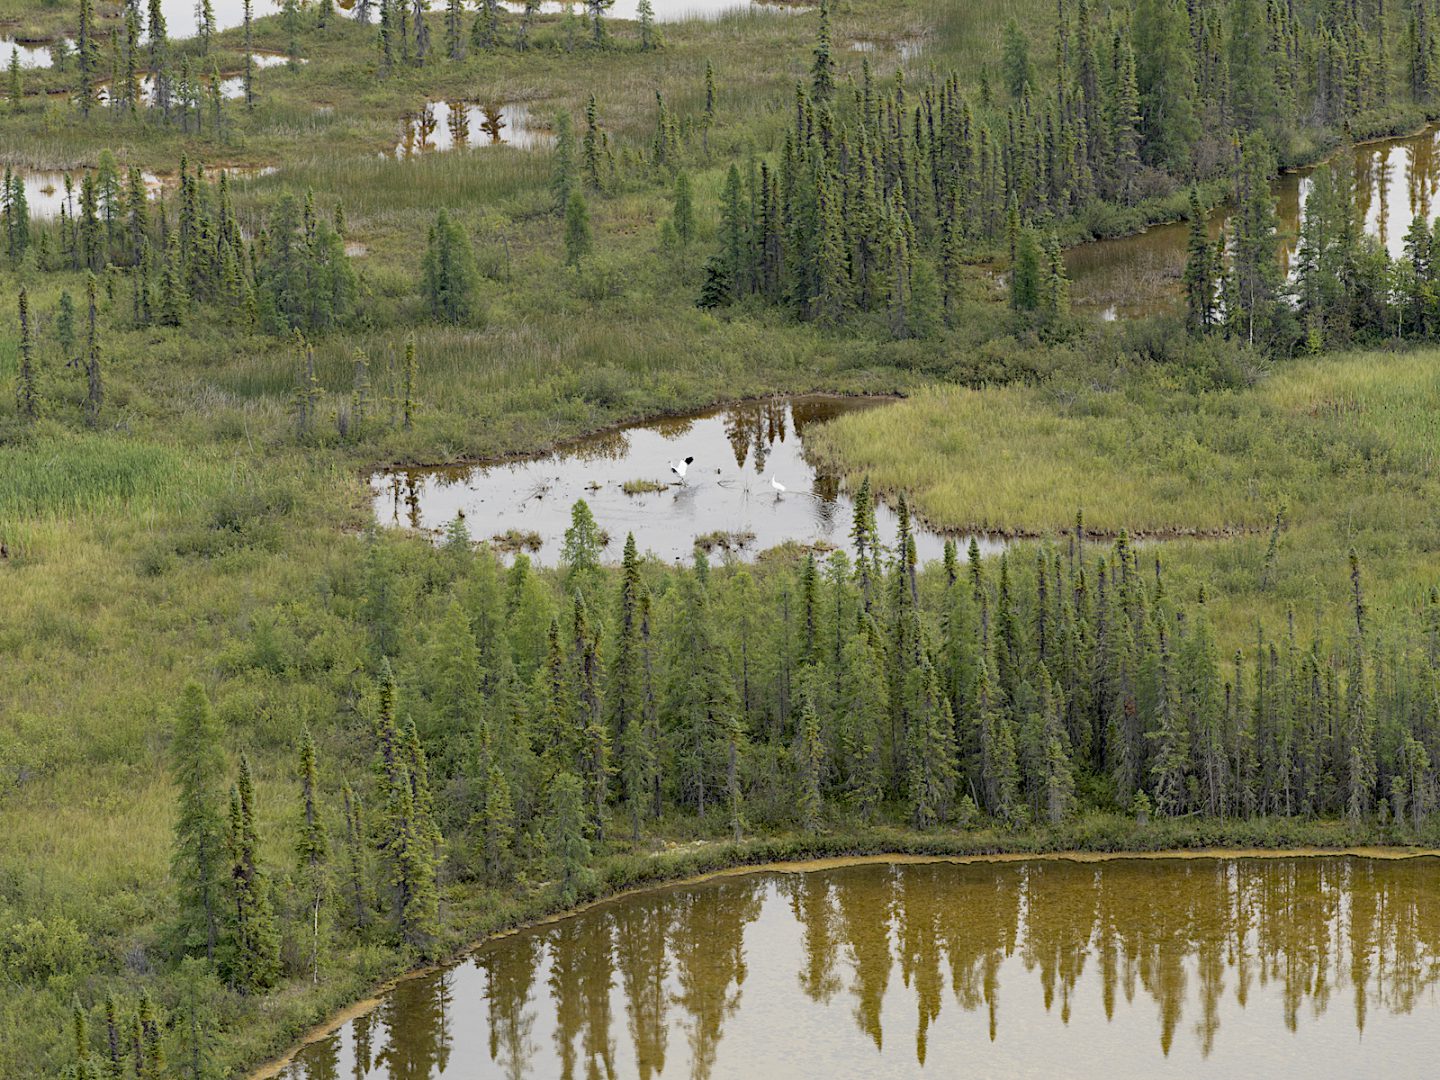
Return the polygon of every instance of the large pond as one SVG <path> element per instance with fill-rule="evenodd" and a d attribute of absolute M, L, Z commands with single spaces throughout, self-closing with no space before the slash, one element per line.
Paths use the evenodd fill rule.
<path fill-rule="evenodd" d="M 1337 857 L 873 864 L 804 873 L 762 873 L 636 895 L 488 943 L 459 965 L 405 983 L 335 1033 L 307 1047 L 280 1074 L 286 1080 L 571 1077 L 809 1078 L 870 1077 L 1138 1078 L 1183 1077 L 1351 1078 L 1432 1076 L 1440 1049 L 1440 859 L 1379 860 Z"/>
<path fill-rule="evenodd" d="M 375 511 L 380 523 L 440 532 L 462 512 L 472 537 L 527 549 L 539 563 L 555 563 L 576 501 L 584 498 L 609 538 L 606 557 L 618 561 L 627 532 L 634 532 L 639 548 L 669 560 L 688 560 L 698 539 L 718 554 L 726 550 L 744 556 L 790 541 L 820 547 L 848 547 L 854 505 L 840 478 L 821 469 L 805 455 L 805 432 L 846 412 L 883 406 L 887 399 L 803 396 L 746 402 L 694 414 L 645 422 L 568 443 L 550 455 L 496 464 L 382 471 L 371 477 Z M 917 531 L 917 553 L 923 561 L 940 557 L 945 542 L 941 534 Z M 898 532 L 895 514 L 882 504 L 875 513 L 881 540 L 891 543 Z M 693 457 L 683 483 L 670 471 L 670 463 Z M 999 542 L 981 541 L 986 553 L 998 550 Z M 787 489 L 782 495 L 773 488 L 776 480 Z"/>
<path fill-rule="evenodd" d="M 1182 309 L 1180 288 L 1186 257 L 1188 224 L 1176 223 L 1154 227 L 1140 234 L 1077 246 L 1066 251 L 1066 266 L 1072 280 L 1072 297 L 1077 308 L 1123 317 Z M 1428 221 L 1436 213 L 1435 197 L 1440 181 L 1440 127 L 1431 127 L 1419 135 L 1364 144 L 1354 148 L 1355 208 L 1366 234 L 1379 239 L 1393 258 L 1403 255 L 1404 236 L 1417 215 Z M 1282 267 L 1288 272 L 1293 262 L 1314 169 L 1283 173 L 1272 186 L 1277 202 Z M 1211 237 L 1217 237 L 1233 208 L 1227 203 L 1214 208 L 1209 221 Z"/>

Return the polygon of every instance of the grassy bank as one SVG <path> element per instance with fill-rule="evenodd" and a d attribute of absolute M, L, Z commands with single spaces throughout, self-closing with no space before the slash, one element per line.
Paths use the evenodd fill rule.
<path fill-rule="evenodd" d="M 1158 375 L 1079 383 L 1059 378 L 1042 387 L 944 388 L 924 390 L 895 408 L 848 415 L 818 434 L 814 443 L 856 482 L 866 474 L 884 492 L 907 492 L 921 515 L 938 526 L 1008 535 L 1058 537 L 1073 529 L 1078 509 L 1092 533 L 1174 539 L 1154 551 L 1191 591 L 1203 583 L 1215 598 L 1233 637 L 1243 639 L 1257 618 L 1278 619 L 1292 609 L 1304 620 L 1316 604 L 1342 599 L 1347 552 L 1356 547 L 1384 603 L 1413 609 L 1435 583 L 1433 553 L 1440 544 L 1432 509 L 1440 495 L 1436 474 L 1440 382 L 1433 350 L 1396 354 L 1371 352 L 1280 362 L 1249 385 L 1193 392 Z M 1277 514 L 1285 509 L 1273 559 L 1268 554 Z"/>

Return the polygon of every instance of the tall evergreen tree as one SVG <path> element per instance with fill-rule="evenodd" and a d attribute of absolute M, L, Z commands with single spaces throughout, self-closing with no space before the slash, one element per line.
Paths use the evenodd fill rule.
<path fill-rule="evenodd" d="M 170 753 L 172 776 L 178 790 L 178 814 L 175 825 L 172 873 L 179 887 L 177 940 L 181 950 L 190 954 L 202 950 L 207 959 L 214 962 L 224 913 L 225 863 L 226 855 L 222 799 L 224 763 L 220 743 L 220 731 L 203 688 L 193 682 L 186 685 L 181 696 Z"/>

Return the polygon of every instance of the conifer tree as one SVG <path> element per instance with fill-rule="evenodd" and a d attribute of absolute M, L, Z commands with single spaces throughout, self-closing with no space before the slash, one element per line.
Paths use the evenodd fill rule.
<path fill-rule="evenodd" d="M 243 0 L 243 46 L 245 54 L 242 85 L 245 104 L 248 110 L 254 110 L 256 96 L 254 85 L 253 4 L 253 0 Z"/>
<path fill-rule="evenodd" d="M 307 726 L 302 733 L 298 770 L 301 784 L 300 836 L 297 845 L 297 887 L 303 902 L 310 945 L 308 965 L 312 982 L 318 984 L 323 960 L 324 945 L 330 924 L 329 903 L 331 888 L 329 869 L 329 842 L 319 807 L 318 776 L 315 743 Z"/>
<path fill-rule="evenodd" d="M 101 368 L 101 347 L 98 320 L 97 282 L 94 273 L 87 274 L 87 331 L 85 357 L 85 368 L 87 380 L 87 392 L 85 414 L 87 424 L 92 427 L 98 426 L 100 412 L 104 401 L 104 389 Z"/>
<path fill-rule="evenodd" d="M 32 422 L 38 418 L 40 409 L 40 399 L 29 311 L 28 291 L 22 286 L 18 295 L 19 339 L 18 348 L 18 367 L 16 393 L 17 411 L 22 418 Z"/>
<path fill-rule="evenodd" d="M 430 230 L 426 253 L 422 263 L 422 291 L 433 316 L 446 322 L 461 323 L 471 320 L 476 312 L 476 292 L 479 278 L 469 238 L 461 225 L 450 218 L 448 211 L 441 208 Z"/>
<path fill-rule="evenodd" d="M 674 204 L 672 218 L 673 225 L 676 236 L 682 245 L 688 245 L 695 235 L 695 224 L 691 183 L 687 173 L 681 171 L 676 173 L 674 189 Z"/>
<path fill-rule="evenodd" d="M 1033 230 L 1023 227 L 1019 232 L 1011 274 L 1010 293 L 1011 306 L 1016 312 L 1027 313 L 1035 312 L 1041 308 L 1043 283 L 1041 251 Z"/>
<path fill-rule="evenodd" d="M 446 43 L 447 53 L 451 61 L 457 62 L 465 58 L 465 42 L 463 28 L 464 5 L 462 0 L 446 0 Z"/>
<path fill-rule="evenodd" d="M 821 0 L 819 7 L 817 35 L 813 53 L 813 60 L 811 70 L 812 99 L 818 103 L 828 102 L 832 96 L 835 88 L 835 65 L 832 52 L 829 5 L 827 0 Z"/>
<path fill-rule="evenodd" d="M 1187 258 L 1183 279 L 1186 302 L 1186 325 L 1193 332 L 1203 332 L 1209 329 L 1215 318 L 1215 271 L 1213 251 L 1210 244 L 1206 218 L 1200 199 L 1198 188 L 1192 184 L 1189 195 L 1189 229 L 1187 245 Z"/>
<path fill-rule="evenodd" d="M 82 115 L 88 117 L 90 108 L 94 101 L 100 62 L 96 32 L 93 0 L 80 0 L 76 42 L 77 56 L 76 68 L 77 74 L 76 94 L 80 104 Z"/>
<path fill-rule="evenodd" d="M 1273 331 L 1279 312 L 1278 301 L 1279 273 L 1277 257 L 1276 214 L 1268 179 L 1272 171 L 1269 147 L 1263 136 L 1257 133 L 1244 139 L 1236 181 L 1236 202 L 1229 290 L 1235 302 L 1226 310 L 1226 318 L 1234 333 L 1253 344 Z"/>
<path fill-rule="evenodd" d="M 483 801 L 480 810 L 472 821 L 472 826 L 479 835 L 480 853 L 485 879 L 493 885 L 503 884 L 511 864 L 515 829 L 515 809 L 509 780 L 498 763 L 492 762 L 485 773 Z"/>
<path fill-rule="evenodd" d="M 178 816 L 175 824 L 172 873 L 179 886 L 179 918 L 176 938 L 182 951 L 193 954 L 201 949 L 208 960 L 215 960 L 224 910 L 225 856 L 224 820 L 221 807 L 224 762 L 220 746 L 220 732 L 203 689 L 192 681 L 182 692 L 170 754 L 172 776 L 178 789 Z"/>
<path fill-rule="evenodd" d="M 1024 97 L 1027 89 L 1033 87 L 1036 82 L 1035 71 L 1030 59 L 1027 39 L 1013 18 L 1006 22 L 1003 33 L 1003 52 L 1001 64 L 1002 76 L 1011 98 L 1018 102 Z"/>
<path fill-rule="evenodd" d="M 615 0 L 584 0 L 587 15 L 591 24 L 592 44 L 596 47 L 602 46 L 607 38 L 603 19 L 605 14 L 614 4 Z"/>
<path fill-rule="evenodd" d="M 556 117 L 556 138 L 554 146 L 551 185 L 555 208 L 563 212 L 567 208 L 570 196 L 575 187 L 576 179 L 572 122 L 568 112 L 562 111 Z"/>
<path fill-rule="evenodd" d="M 18 53 L 18 47 L 12 47 L 12 54 L 9 61 L 7 85 L 7 95 L 10 109 L 13 114 L 19 114 L 23 103 L 23 85 L 21 68 Z"/>
<path fill-rule="evenodd" d="M 1182 0 L 1137 0 L 1132 31 L 1141 124 L 1141 157 L 1148 163 L 1158 165 L 1183 176 L 1190 170 L 1192 146 L 1200 134 L 1195 105 L 1195 85 L 1188 11 Z M 1263 33 L 1263 27 L 1246 28 L 1248 33 Z"/>
<path fill-rule="evenodd" d="M 259 839 L 255 819 L 253 779 L 248 758 L 241 754 L 238 783 L 231 790 L 231 803 L 227 842 L 230 859 L 230 877 L 231 935 L 223 967 L 234 985 L 243 992 L 261 992 L 273 986 L 280 974 L 280 933 L 273 908 L 269 878 L 259 865 Z"/>
<path fill-rule="evenodd" d="M 578 268 L 583 260 L 592 250 L 592 242 L 588 211 L 584 198 L 578 189 L 571 192 L 566 208 L 564 245 L 566 265 Z"/>
<path fill-rule="evenodd" d="M 657 48 L 659 44 L 659 39 L 655 27 L 653 3 L 649 0 L 640 0 L 637 9 L 637 18 L 639 25 L 641 47 L 642 51 L 651 51 Z"/>
<path fill-rule="evenodd" d="M 344 869 L 345 889 L 353 916 L 353 924 L 356 929 L 363 929 L 368 923 L 371 891 L 369 869 L 369 858 L 362 804 L 350 784 L 346 782 L 341 789 L 344 818 L 345 865 Z"/>
<path fill-rule="evenodd" d="M 598 118 L 598 108 L 594 93 L 589 96 L 586 109 L 586 130 L 582 143 L 584 173 L 587 186 L 594 191 L 601 191 L 605 187 L 602 173 L 603 135 Z M 564 204 L 568 211 L 568 202 Z"/>
<path fill-rule="evenodd" d="M 591 846 L 587 837 L 583 790 L 580 780 L 570 773 L 564 771 L 552 778 L 549 785 L 546 824 L 548 846 L 554 861 L 561 903 L 572 906 L 589 887 L 592 875 L 589 865 L 591 857 Z"/>
<path fill-rule="evenodd" d="M 800 681 L 800 707 L 796 730 L 796 740 L 793 752 L 797 785 L 796 800 L 801 825 L 808 833 L 819 829 L 824 812 L 823 783 L 826 770 L 826 753 L 821 727 L 819 697 L 821 676 L 812 663 L 802 673 Z"/>
<path fill-rule="evenodd" d="M 927 650 L 922 645 L 918 665 L 910 668 L 904 692 L 911 699 L 907 788 L 912 823 L 918 829 L 929 829 L 947 816 L 952 805 L 956 775 L 954 721 L 949 702 L 942 692 Z"/>

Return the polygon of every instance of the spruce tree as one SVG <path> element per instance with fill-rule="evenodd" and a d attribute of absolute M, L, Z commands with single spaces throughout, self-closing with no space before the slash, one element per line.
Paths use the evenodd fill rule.
<path fill-rule="evenodd" d="M 18 366 L 16 393 L 17 411 L 22 418 L 32 422 L 38 418 L 40 410 L 40 398 L 29 311 L 28 291 L 22 286 L 19 291 L 17 304 L 19 321 Z"/>
<path fill-rule="evenodd" d="M 104 399 L 104 389 L 101 367 L 101 347 L 98 320 L 97 282 L 94 273 L 87 274 L 86 288 L 87 292 L 87 330 L 85 356 L 85 369 L 87 381 L 87 392 L 85 408 L 86 425 L 93 427 L 97 426 Z"/>
<path fill-rule="evenodd" d="M 1183 285 L 1186 301 L 1186 326 L 1193 332 L 1203 332 L 1209 329 L 1215 318 L 1215 291 L 1214 256 L 1209 239 L 1206 215 L 1201 203 L 1198 188 L 1192 184 L 1189 195 L 1189 229 L 1187 245 L 1187 258 L 1183 278 Z"/>
<path fill-rule="evenodd" d="M 225 857 L 224 819 L 221 806 L 224 763 L 220 743 L 220 731 L 203 688 L 193 682 L 186 685 L 181 696 L 170 753 L 171 772 L 178 791 L 178 814 L 175 825 L 172 873 L 178 885 L 179 915 L 176 936 L 181 951 L 193 954 L 202 950 L 207 959 L 214 962 L 224 913 Z"/>
<path fill-rule="evenodd" d="M 605 14 L 614 4 L 615 0 L 584 0 L 586 12 L 591 24 L 592 44 L 597 48 L 603 45 L 606 39 L 606 32 L 603 19 Z"/>
<path fill-rule="evenodd" d="M 331 888 L 329 865 L 329 842 L 319 806 L 319 787 L 315 743 L 307 726 L 302 733 L 298 769 L 301 786 L 301 809 L 297 847 L 296 885 L 303 903 L 306 928 L 310 942 L 308 963 L 312 982 L 318 985 L 330 920 L 329 903 Z"/>
<path fill-rule="evenodd" d="M 462 323 L 471 320 L 476 312 L 476 293 L 479 278 L 469 238 L 461 225 L 450 218 L 448 212 L 442 208 L 430 230 L 427 248 L 422 264 L 422 291 L 432 316 L 447 322 Z"/>
<path fill-rule="evenodd" d="M 570 773 L 563 772 L 550 779 L 545 819 L 548 846 L 553 862 L 561 902 L 568 906 L 574 904 L 590 886 L 592 874 L 590 870 L 591 846 L 586 835 L 586 819 L 583 790 L 580 780 Z"/>
<path fill-rule="evenodd" d="M 404 357 L 403 374 L 402 422 L 405 430 L 411 430 L 417 406 L 416 400 L 418 373 L 415 338 L 413 333 L 407 338 Z"/>
<path fill-rule="evenodd" d="M 674 189 L 674 202 L 672 220 L 676 236 L 682 245 L 688 245 L 695 235 L 695 224 L 691 183 L 687 173 L 681 171 L 676 173 Z"/>
<path fill-rule="evenodd" d="M 659 38 L 655 28 L 654 9 L 651 0 L 640 0 L 637 9 L 637 16 L 640 32 L 641 51 L 651 51 L 657 48 L 659 44 Z"/>
<path fill-rule="evenodd" d="M 1028 41 L 1013 18 L 1006 23 L 1003 33 L 1003 52 L 1001 64 L 1002 77 L 1012 99 L 1018 102 L 1025 96 L 1027 88 L 1034 87 L 1036 81 L 1035 72 L 1029 54 Z"/>
<path fill-rule="evenodd" d="M 813 59 L 811 69 L 811 79 L 812 97 L 817 103 L 830 101 L 835 88 L 835 64 L 832 54 L 829 5 L 827 0 L 821 0 L 819 7 L 816 43 L 813 50 Z"/>
<path fill-rule="evenodd" d="M 13 114 L 19 114 L 23 103 L 23 87 L 22 76 L 18 53 L 18 47 L 12 47 L 12 53 L 9 63 L 7 85 L 7 95 L 10 109 Z"/>
<path fill-rule="evenodd" d="M 259 838 L 255 820 L 255 802 L 253 780 L 248 758 L 241 754 L 238 782 L 231 790 L 231 803 L 227 842 L 230 859 L 230 882 L 231 934 L 223 969 L 237 989 L 245 993 L 261 992 L 273 986 L 280 976 L 280 933 L 273 906 L 269 879 L 259 864 Z"/>
<path fill-rule="evenodd" d="M 1263 136 L 1257 133 L 1247 137 L 1244 141 L 1236 177 L 1236 205 L 1229 286 L 1234 302 L 1226 311 L 1226 319 L 1233 332 L 1252 344 L 1272 333 L 1280 314 L 1278 298 L 1280 272 L 1277 258 L 1276 211 L 1269 184 L 1272 166 L 1269 148 Z"/>
<path fill-rule="evenodd" d="M 566 265 L 578 268 L 583 260 L 592 250 L 592 240 L 587 206 L 583 197 L 578 189 L 571 192 L 566 208 L 564 244 Z"/>

